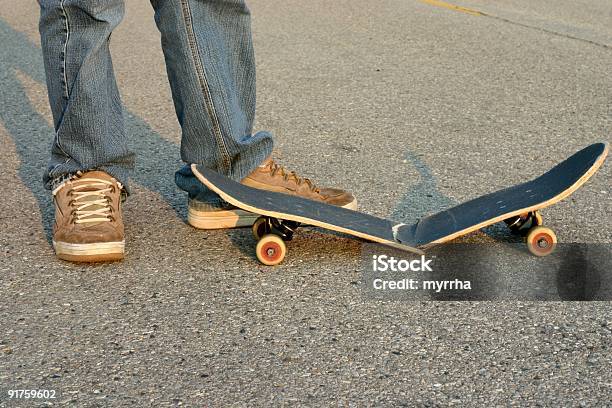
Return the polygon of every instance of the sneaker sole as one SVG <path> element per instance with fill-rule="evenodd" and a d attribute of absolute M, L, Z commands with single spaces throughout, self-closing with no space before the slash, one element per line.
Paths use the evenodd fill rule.
<path fill-rule="evenodd" d="M 188 213 L 187 220 L 190 225 L 198 229 L 223 229 L 236 228 L 251 227 L 257 219 L 259 215 L 240 209 L 213 211 L 207 212 L 197 211 L 189 208 Z M 356 199 L 342 207 L 353 210 L 357 210 L 357 202 Z"/>
<path fill-rule="evenodd" d="M 78 244 L 53 241 L 53 245 L 57 257 L 63 260 L 75 262 L 106 262 L 122 260 L 124 257 L 125 245 L 125 241 L 83 244 Z"/>
<path fill-rule="evenodd" d="M 190 208 L 188 211 L 188 215 L 187 220 L 190 225 L 198 229 L 223 229 L 249 227 L 253 225 L 253 224 L 259 216 L 255 214 L 239 209 L 233 210 L 226 210 L 207 212 L 204 213 L 195 211 Z"/>

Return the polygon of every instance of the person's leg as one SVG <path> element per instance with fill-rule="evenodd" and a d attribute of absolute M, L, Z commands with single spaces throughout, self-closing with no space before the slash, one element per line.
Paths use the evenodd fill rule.
<path fill-rule="evenodd" d="M 52 145 L 50 164 L 44 175 L 45 187 L 52 189 L 56 211 L 53 235 L 53 245 L 59 258 L 75 261 L 104 261 L 122 259 L 124 252 L 124 234 L 121 210 L 121 191 L 127 184 L 128 173 L 133 168 L 133 155 L 127 149 L 121 103 L 114 76 L 109 48 L 110 34 L 124 16 L 123 0 L 40 0 L 41 14 L 39 24 L 49 98 L 54 121 L 55 135 Z"/>
<path fill-rule="evenodd" d="M 151 0 L 155 13 L 155 19 L 162 36 L 162 43 L 177 116 L 182 127 L 181 157 L 187 165 L 177 172 L 175 178 L 178 186 L 189 193 L 188 222 L 194 227 L 208 229 L 253 225 L 257 215 L 225 205 L 218 196 L 208 190 L 196 179 L 188 164 L 199 164 L 257 188 L 296 194 L 353 209 L 357 203 L 352 195 L 341 190 L 319 188 L 312 182 L 286 170 L 269 159 L 273 145 L 272 136 L 266 132 L 252 133 L 255 110 L 255 66 L 249 11 L 244 0 Z"/>
<path fill-rule="evenodd" d="M 41 13 L 39 25 L 49 98 L 54 121 L 55 135 L 52 145 L 50 165 L 43 175 L 47 188 L 52 188 L 53 181 L 81 171 L 96 169 L 109 173 L 126 186 L 129 171 L 133 168 L 134 156 L 127 148 L 121 102 L 114 75 L 109 46 L 110 34 L 123 18 L 124 12 L 123 0 L 40 0 Z"/>
<path fill-rule="evenodd" d="M 255 114 L 255 66 L 250 24 L 250 12 L 243 0 L 151 0 L 155 13 L 155 19 L 162 36 L 162 45 L 177 116 L 182 127 L 181 158 L 187 164 L 198 163 L 238 180 L 245 177 L 271 154 L 273 143 L 272 136 L 266 132 L 253 133 L 253 122 Z M 191 198 L 198 197 L 199 201 L 212 203 L 219 202 L 219 198 L 204 189 L 191 172 L 188 165 L 175 174 L 178 186 L 189 193 Z"/>

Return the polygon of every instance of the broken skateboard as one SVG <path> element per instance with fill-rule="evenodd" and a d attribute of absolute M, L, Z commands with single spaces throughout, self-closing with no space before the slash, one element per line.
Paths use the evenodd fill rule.
<path fill-rule="evenodd" d="M 287 252 L 286 244 L 301 223 L 328 229 L 419 254 L 432 245 L 443 243 L 498 222 L 504 221 L 513 232 L 525 232 L 528 250 L 536 256 L 548 256 L 554 249 L 558 240 L 554 231 L 544 226 L 540 210 L 556 203 L 569 196 L 581 186 L 601 167 L 608 153 L 608 143 L 596 143 L 581 150 L 537 178 L 508 188 L 484 195 L 424 218 L 411 225 L 400 223 L 359 212 L 291 195 L 260 190 L 245 186 L 200 165 L 192 165 L 192 171 L 201 182 L 230 204 L 260 216 L 253 225 L 253 233 L 258 242 L 256 248 L 256 257 L 265 265 L 275 265 L 281 263 Z"/>

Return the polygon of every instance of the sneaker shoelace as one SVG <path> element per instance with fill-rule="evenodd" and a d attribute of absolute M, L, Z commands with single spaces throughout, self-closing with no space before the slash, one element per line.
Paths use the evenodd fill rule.
<path fill-rule="evenodd" d="M 77 224 L 88 223 L 108 222 L 113 221 L 111 201 L 109 194 L 113 192 L 115 188 L 113 182 L 95 178 L 82 178 L 73 182 L 72 189 L 68 192 L 71 198 L 70 205 L 72 208 L 72 214 Z"/>
<path fill-rule="evenodd" d="M 272 176 L 278 173 L 283 177 L 286 182 L 291 178 L 299 186 L 303 184 L 307 184 L 308 188 L 312 191 L 318 193 L 320 189 L 309 179 L 298 175 L 293 171 L 288 171 L 281 165 L 277 163 L 272 160 L 271 159 L 267 165 L 270 170 Z"/>

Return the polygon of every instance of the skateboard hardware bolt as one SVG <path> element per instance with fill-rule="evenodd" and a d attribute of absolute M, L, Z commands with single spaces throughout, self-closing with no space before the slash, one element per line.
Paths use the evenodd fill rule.
<path fill-rule="evenodd" d="M 259 240 L 263 235 L 272 233 L 281 237 L 285 241 L 289 241 L 291 240 L 296 229 L 299 227 L 300 223 L 292 221 L 287 221 L 271 217 L 264 216 L 260 216 L 255 222 L 252 227 L 252 232 L 255 239 Z"/>

